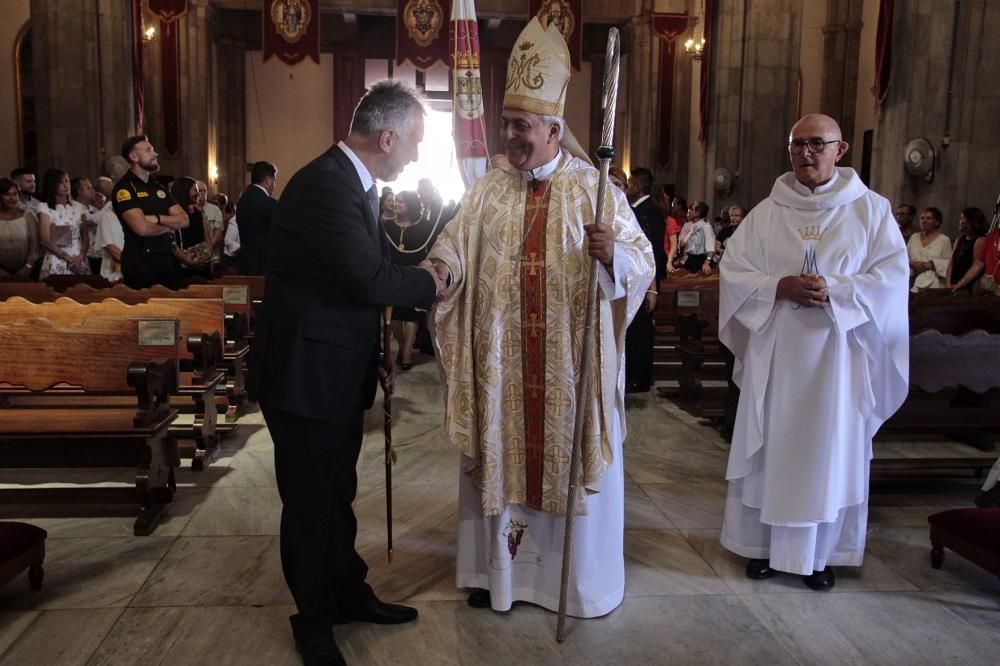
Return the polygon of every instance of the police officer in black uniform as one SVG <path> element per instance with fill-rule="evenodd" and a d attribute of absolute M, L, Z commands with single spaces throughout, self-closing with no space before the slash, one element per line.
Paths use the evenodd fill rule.
<path fill-rule="evenodd" d="M 158 283 L 174 289 L 180 273 L 174 251 L 175 231 L 189 226 L 188 214 L 176 202 L 167 188 L 158 183 L 153 175 L 159 170 L 157 154 L 145 135 L 130 136 L 122 146 L 121 154 L 129 163 L 130 169 L 116 184 L 112 193 L 114 210 L 124 229 L 124 246 L 122 252 L 121 266 L 125 284 L 134 289 L 146 288 Z"/>

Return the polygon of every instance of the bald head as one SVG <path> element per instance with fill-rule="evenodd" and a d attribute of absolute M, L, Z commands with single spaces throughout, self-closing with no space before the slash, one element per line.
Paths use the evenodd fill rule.
<path fill-rule="evenodd" d="M 808 114 L 795 123 L 789 135 L 788 149 L 793 170 L 797 180 L 812 190 L 830 180 L 833 176 L 836 165 L 849 148 L 848 142 L 843 141 L 841 129 L 836 120 L 823 114 Z"/>
<path fill-rule="evenodd" d="M 796 136 L 800 133 L 806 133 L 810 135 L 841 139 L 842 135 L 841 129 L 838 122 L 831 117 L 823 114 L 807 114 L 798 120 L 793 126 L 790 133 L 789 138 Z"/>

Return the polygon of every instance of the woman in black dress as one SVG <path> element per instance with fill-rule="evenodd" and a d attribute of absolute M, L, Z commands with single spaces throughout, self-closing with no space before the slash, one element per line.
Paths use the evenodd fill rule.
<path fill-rule="evenodd" d="M 975 281 L 983 270 L 984 238 L 987 231 L 987 223 L 985 215 L 982 210 L 973 207 L 964 209 L 959 218 L 959 236 L 955 241 L 951 259 L 947 269 L 946 286 L 954 292 L 963 289 L 971 292 Z"/>
<path fill-rule="evenodd" d="M 177 202 L 189 216 L 189 226 L 175 233 L 175 244 L 174 255 L 184 268 L 183 272 L 189 275 L 211 276 L 210 268 L 212 257 L 212 251 L 206 240 L 212 233 L 198 203 L 198 193 L 196 181 L 188 176 L 175 179 L 171 187 L 171 193 Z"/>
<path fill-rule="evenodd" d="M 384 234 L 390 246 L 392 264 L 402 266 L 416 266 L 428 256 L 433 239 L 433 225 L 423 220 L 422 207 L 417 192 L 405 191 L 387 198 L 382 223 Z M 399 350 L 397 359 L 402 370 L 411 369 L 413 347 L 420 321 L 424 315 L 409 307 L 394 306 L 392 310 L 392 326 Z"/>

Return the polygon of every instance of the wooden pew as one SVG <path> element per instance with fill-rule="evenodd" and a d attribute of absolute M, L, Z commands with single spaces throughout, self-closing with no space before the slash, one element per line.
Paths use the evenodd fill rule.
<path fill-rule="evenodd" d="M 129 407 L 94 409 L 55 406 L 43 409 L 0 408 L 0 468 L 136 467 L 135 488 L 124 493 L 132 503 L 138 498 L 140 509 L 133 528 L 136 535 L 150 535 L 176 488 L 174 472 L 179 463 L 175 441 L 169 434 L 169 424 L 175 420 L 178 412 L 169 405 L 169 394 L 176 390 L 179 359 L 176 319 L 94 319 L 77 325 L 61 326 L 41 318 L 0 326 L 0 388 L 28 393 L 74 389 L 85 394 L 136 396 Z M 122 493 L 109 489 L 12 489 L 0 491 L 3 502 L 37 502 L 41 499 L 78 502 L 90 490 L 106 499 L 120 499 Z"/>
<path fill-rule="evenodd" d="M 52 303 L 33 304 L 16 296 L 0 303 L 0 321 L 7 323 L 19 322 L 40 317 L 61 325 L 76 324 L 99 318 L 172 318 L 177 320 L 182 374 L 176 394 L 192 401 L 194 408 L 194 422 L 191 426 L 174 424 L 172 434 L 179 437 L 188 437 L 196 441 L 192 463 L 193 469 L 203 469 L 206 453 L 214 449 L 218 442 L 217 413 L 214 402 L 215 391 L 225 382 L 225 374 L 217 369 L 222 360 L 221 332 L 223 328 L 223 305 L 220 300 L 196 299 L 154 299 L 134 305 L 127 305 L 113 299 L 96 303 L 80 304 L 68 298 L 61 298 Z M 8 401 L 18 406 L 44 405 L 50 396 L 8 396 Z M 78 397 L 78 406 L 102 406 L 104 400 Z"/>
<path fill-rule="evenodd" d="M 718 319 L 717 308 L 718 296 L 719 282 L 717 273 L 710 276 L 688 273 L 682 270 L 670 275 L 659 283 L 659 295 L 656 309 L 653 314 L 655 325 L 654 358 L 653 380 L 680 380 L 682 373 L 681 359 L 677 347 L 680 340 L 680 332 L 678 326 L 679 316 L 686 314 L 697 314 L 709 323 L 709 329 L 705 331 L 706 336 L 714 337 Z"/>
<path fill-rule="evenodd" d="M 897 433 L 939 433 L 992 453 L 1000 430 L 1000 407 L 997 403 L 1000 391 L 1000 302 L 994 297 L 982 297 L 965 294 L 939 294 L 921 294 L 911 301 L 910 332 L 910 391 L 905 403 L 883 426 L 880 432 L 882 436 Z M 993 454 L 975 458 L 947 458 L 884 460 L 875 460 L 879 469 L 973 468 L 978 469 L 990 467 L 996 459 Z"/>
<path fill-rule="evenodd" d="M 225 323 L 223 358 L 226 368 L 226 383 L 219 388 L 221 406 L 227 423 L 233 423 L 237 420 L 239 412 L 247 403 L 246 384 L 246 364 L 249 350 L 248 346 L 250 310 L 249 289 L 244 285 L 193 285 L 183 290 L 171 290 L 158 285 L 149 289 L 133 290 L 120 283 L 109 289 L 96 289 L 84 284 L 74 286 L 61 293 L 55 291 L 46 285 L 35 283 L 0 283 L 0 301 L 18 296 L 34 303 L 50 302 L 62 297 L 67 297 L 79 303 L 94 303 L 113 298 L 126 304 L 133 305 L 147 302 L 151 299 L 220 299 L 224 303 Z"/>
<path fill-rule="evenodd" d="M 208 284 L 232 286 L 244 286 L 248 288 L 251 306 L 250 311 L 250 334 L 252 338 L 257 315 L 265 294 L 265 276 L 221 275 L 209 281 L 204 278 L 193 278 L 185 282 L 186 287 L 202 284 Z"/>

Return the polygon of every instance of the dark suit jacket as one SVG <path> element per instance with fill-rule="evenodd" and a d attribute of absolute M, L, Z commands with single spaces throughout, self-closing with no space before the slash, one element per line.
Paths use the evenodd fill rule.
<path fill-rule="evenodd" d="M 632 209 L 640 226 L 652 245 L 657 279 L 663 279 L 666 274 L 666 253 L 664 249 L 664 238 L 666 226 L 664 215 L 651 197 Z M 240 222 L 241 230 L 243 224 Z"/>
<path fill-rule="evenodd" d="M 237 205 L 237 220 L 240 236 L 240 251 L 238 257 L 240 272 L 244 275 L 264 275 L 266 270 L 269 232 L 273 217 L 278 201 L 268 195 L 258 186 L 250 185 L 241 196 Z"/>
<path fill-rule="evenodd" d="M 340 148 L 334 146 L 297 172 L 286 186 L 276 210 L 270 236 L 265 296 L 252 347 L 249 389 L 251 397 L 268 406 L 316 420 L 335 421 L 369 407 L 374 401 L 379 355 L 380 307 L 385 304 L 428 308 L 435 299 L 435 282 L 424 269 L 392 266 L 354 166 Z"/>

